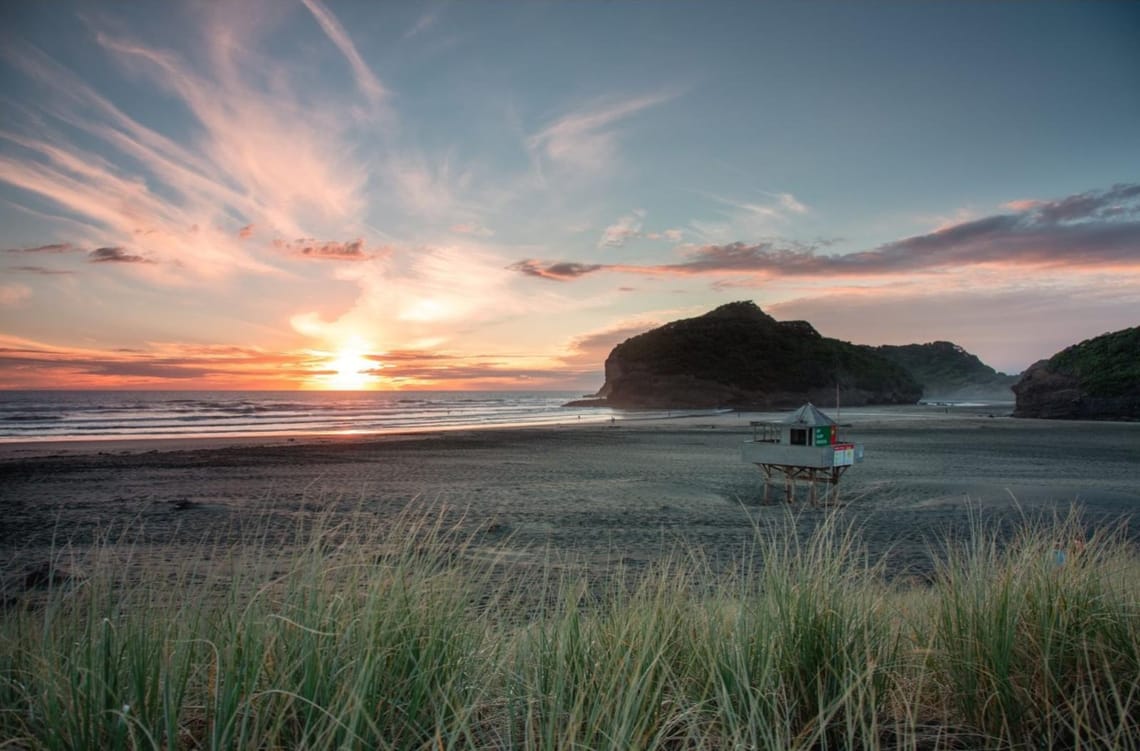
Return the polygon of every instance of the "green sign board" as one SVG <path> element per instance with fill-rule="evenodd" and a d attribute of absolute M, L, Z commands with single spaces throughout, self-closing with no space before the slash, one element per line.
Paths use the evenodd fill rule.
<path fill-rule="evenodd" d="M 831 430 L 830 426 L 817 426 L 814 428 L 813 445 L 820 446 L 829 445 L 831 442 Z"/>

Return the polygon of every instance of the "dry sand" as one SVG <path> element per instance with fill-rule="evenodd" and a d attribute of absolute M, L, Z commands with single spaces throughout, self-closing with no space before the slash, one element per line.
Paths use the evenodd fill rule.
<path fill-rule="evenodd" d="M 600 571 L 619 564 L 636 570 L 679 548 L 697 549 L 717 566 L 730 564 L 759 528 L 793 526 L 806 533 L 827 511 L 800 507 L 792 519 L 785 504 L 761 505 L 761 473 L 739 459 L 739 443 L 751 435 L 751 413 L 522 429 L 461 430 L 418 435 L 0 445 L 0 558 L 10 581 L 66 544 L 80 551 L 103 533 L 129 530 L 136 560 L 171 565 L 206 538 L 234 538 L 241 530 L 267 525 L 279 531 L 320 515 L 356 514 L 386 524 L 401 513 L 444 510 L 448 520 L 484 533 L 487 547 L 506 545 L 520 563 L 573 559 Z M 991 413 L 991 409 L 906 407 L 843 410 L 841 437 L 866 444 L 866 460 L 842 479 L 840 514 L 861 527 L 872 553 L 887 555 L 893 574 L 923 573 L 930 570 L 929 542 L 965 530 L 971 512 L 1011 519 L 1079 506 L 1090 525 L 1115 522 L 1140 510 L 1140 424 L 1016 420 Z M 1126 534 L 1140 540 L 1140 524 L 1132 523 Z"/>

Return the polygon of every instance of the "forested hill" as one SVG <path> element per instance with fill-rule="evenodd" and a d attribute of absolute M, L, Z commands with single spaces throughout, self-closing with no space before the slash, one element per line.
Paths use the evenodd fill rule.
<path fill-rule="evenodd" d="M 1014 387 L 1016 398 L 1015 417 L 1128 420 L 1140 419 L 1140 327 L 1133 327 L 1099 336 L 1069 347 L 1033 365 Z"/>
<path fill-rule="evenodd" d="M 731 406 L 765 408 L 800 405 L 805 401 L 833 402 L 838 384 L 845 405 L 914 403 L 921 395 L 921 388 L 907 371 L 872 348 L 824 337 L 805 321 L 778 322 L 750 301 L 726 304 L 702 316 L 676 321 L 626 340 L 612 350 L 605 364 L 606 381 L 597 397 L 612 406 L 666 408 Z"/>
<path fill-rule="evenodd" d="M 924 344 L 885 345 L 875 348 L 879 353 L 906 369 L 923 386 L 923 398 L 927 400 L 947 400 L 980 399 L 999 401 L 1012 401 L 1014 397 L 1011 389 L 1019 377 L 998 372 L 958 345 L 948 341 L 937 341 Z"/>

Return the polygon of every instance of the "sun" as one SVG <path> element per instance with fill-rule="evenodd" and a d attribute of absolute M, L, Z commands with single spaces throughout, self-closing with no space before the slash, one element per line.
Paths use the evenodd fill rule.
<path fill-rule="evenodd" d="M 374 373 L 377 364 L 365 356 L 367 345 L 355 338 L 342 346 L 328 364 L 328 370 L 334 371 L 323 378 L 326 388 L 344 390 L 357 390 L 365 388 L 374 383 Z"/>

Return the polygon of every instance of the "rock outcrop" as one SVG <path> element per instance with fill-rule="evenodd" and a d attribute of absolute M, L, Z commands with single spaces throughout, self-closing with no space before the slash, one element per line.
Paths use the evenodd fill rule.
<path fill-rule="evenodd" d="M 1133 327 L 1081 342 L 1031 366 L 1013 388 L 1016 398 L 1014 417 L 1065 419 L 1121 420 L 1140 420 L 1140 327 Z"/>
<path fill-rule="evenodd" d="M 925 344 L 885 345 L 877 347 L 876 351 L 905 368 L 923 386 L 923 399 L 945 401 L 960 400 L 1013 401 L 1012 387 L 1019 377 L 998 372 L 958 345 L 948 341 L 936 341 Z"/>
<path fill-rule="evenodd" d="M 708 408 L 712 407 L 763 408 L 794 406 L 810 400 L 822 404 L 833 403 L 838 384 L 844 405 L 915 403 L 923 393 L 920 386 L 906 370 L 869 347 L 823 337 L 806 321 L 778 322 L 751 302 L 730 303 L 699 317 L 677 321 L 626 340 L 614 348 L 605 362 L 605 382 L 594 403 L 625 408 Z"/>

